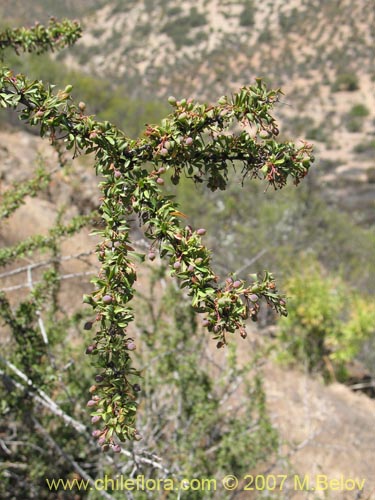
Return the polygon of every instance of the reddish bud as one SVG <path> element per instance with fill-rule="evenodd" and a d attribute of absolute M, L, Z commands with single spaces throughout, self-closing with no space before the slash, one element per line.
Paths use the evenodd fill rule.
<path fill-rule="evenodd" d="M 168 149 L 167 149 L 163 147 L 163 148 L 160 149 L 159 153 L 163 156 L 169 155 L 168 154 Z"/>
<path fill-rule="evenodd" d="M 154 259 L 155 261 L 156 256 L 157 255 L 153 252 L 149 252 L 148 256 L 149 260 L 153 261 Z"/>
<path fill-rule="evenodd" d="M 120 178 L 122 175 L 120 171 L 119 170 L 115 170 L 114 175 L 115 178 Z"/>
<path fill-rule="evenodd" d="M 160 167 L 157 172 L 158 174 L 162 174 L 165 173 L 166 169 L 165 167 Z"/>
<path fill-rule="evenodd" d="M 185 144 L 189 146 L 190 145 L 194 143 L 192 142 L 194 142 L 192 137 L 187 137 L 185 140 Z"/>
<path fill-rule="evenodd" d="M 205 319 L 204 319 L 202 323 L 202 324 L 204 327 L 208 327 L 210 323 L 209 320 Z"/>
<path fill-rule="evenodd" d="M 96 405 L 97 403 L 97 402 L 93 400 L 89 400 L 87 403 L 87 407 L 92 407 Z"/>
<path fill-rule="evenodd" d="M 177 270 L 181 268 L 181 264 L 178 260 L 177 262 L 175 262 L 173 266 L 175 270 L 176 269 Z"/>
<path fill-rule="evenodd" d="M 240 280 L 236 280 L 237 281 L 234 281 L 232 286 L 234 287 L 232 288 L 239 288 L 241 286 L 242 282 Z"/>
<path fill-rule="evenodd" d="M 257 302 L 259 300 L 259 296 L 255 294 L 251 294 L 249 297 L 249 300 L 252 302 Z"/>
<path fill-rule="evenodd" d="M 128 350 L 132 351 L 136 349 L 136 344 L 133 342 L 128 342 L 126 346 Z"/>
<path fill-rule="evenodd" d="M 96 349 L 96 345 L 89 345 L 86 349 L 86 354 L 90 354 Z"/>
<path fill-rule="evenodd" d="M 101 420 L 101 416 L 99 415 L 94 415 L 91 419 L 92 424 L 94 424 L 100 421 Z"/>
<path fill-rule="evenodd" d="M 206 234 L 206 229 L 202 228 L 201 228 L 196 231 L 198 235 L 200 235 L 201 236 Z"/>
<path fill-rule="evenodd" d="M 102 431 L 98 429 L 97 429 L 92 432 L 92 436 L 95 438 L 99 438 L 99 437 L 102 433 Z"/>
<path fill-rule="evenodd" d="M 159 177 L 156 179 L 156 182 L 160 185 L 164 185 L 164 179 L 163 179 Z"/>
<path fill-rule="evenodd" d="M 103 302 L 107 304 L 111 303 L 113 299 L 111 295 L 104 295 L 102 301 L 103 299 Z"/>
<path fill-rule="evenodd" d="M 120 453 L 121 451 L 121 446 L 117 444 L 118 445 L 114 445 L 113 448 L 112 447 L 114 453 Z"/>
<path fill-rule="evenodd" d="M 93 385 L 89 388 L 89 392 L 92 393 L 96 391 L 97 390 L 97 386 L 95 385 Z"/>

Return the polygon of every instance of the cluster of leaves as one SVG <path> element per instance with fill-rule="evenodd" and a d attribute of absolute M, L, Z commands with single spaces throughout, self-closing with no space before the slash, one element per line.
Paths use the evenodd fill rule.
<path fill-rule="evenodd" d="M 93 411 L 93 422 L 100 422 L 101 428 L 94 432 L 103 448 L 120 450 L 113 440 L 115 433 L 121 441 L 141 438 L 134 426 L 137 406 L 137 385 L 134 380 L 140 373 L 131 366 L 130 354 L 136 347 L 126 330 L 134 314 L 128 304 L 133 297 L 136 274 L 134 259 L 140 256 L 135 253 L 130 241 L 129 216 L 136 213 L 151 244 L 149 257 L 152 261 L 158 248 L 162 257 L 167 258 L 172 272 L 186 288 L 195 310 L 206 315 L 204 323 L 222 348 L 227 342 L 227 333 L 237 330 L 245 337 L 245 321 L 250 317 L 256 321 L 262 299 L 279 314 L 286 315 L 285 301 L 277 291 L 272 274 L 266 272 L 262 278 L 254 276 L 251 284 L 229 277 L 222 286 L 210 265 L 210 252 L 201 242 L 206 229 L 193 230 L 190 226 L 181 227 L 180 218 L 184 217 L 173 200 L 162 192 L 165 174 L 171 171 L 171 181 L 177 185 L 183 173 L 198 183 L 206 183 L 211 190 L 227 188 L 229 166 L 236 162 L 242 164 L 242 177 L 262 178 L 276 189 L 285 186 L 289 176 L 297 184 L 307 173 L 312 159 L 311 146 L 305 142 L 298 148 L 291 143 L 277 143 L 278 128 L 270 112 L 279 97 L 280 91 L 269 91 L 260 79 L 255 85 L 243 88 L 230 98 L 223 97 L 214 105 L 203 105 L 192 101 L 168 99 L 175 110 L 157 126 L 148 126 L 144 138 L 133 141 L 109 122 L 100 122 L 85 114 L 85 102 L 75 104 L 71 98 L 72 85 L 55 93 L 52 87 L 2 68 L 0 72 L 0 106 L 7 108 L 20 108 L 20 119 L 40 129 L 41 136 L 47 136 L 54 145 L 62 141 L 74 155 L 94 153 L 96 173 L 103 179 L 100 185 L 103 195 L 100 211 L 106 227 L 97 232 L 103 240 L 96 250 L 102 267 L 98 277 L 94 279 L 95 290 L 84 299 L 94 309 L 95 317 L 85 325 L 86 329 L 95 328 L 95 335 L 86 352 L 95 357 L 95 364 L 99 369 L 88 405 Z M 77 34 L 77 25 L 66 22 L 58 28 L 69 40 Z M 21 47 L 28 49 L 35 32 L 25 30 Z M 49 47 L 45 39 L 41 44 L 41 50 Z M 237 123 L 241 131 L 232 131 Z M 56 31 L 49 43 L 56 39 Z"/>
<path fill-rule="evenodd" d="M 32 28 L 7 29 L 0 34 L 0 55 L 3 50 L 8 47 L 14 49 L 18 55 L 20 50 L 30 52 L 35 52 L 39 54 L 50 50 L 63 49 L 64 47 L 73 45 L 81 36 L 81 28 L 78 22 L 73 22 L 66 20 L 59 22 L 55 18 L 51 18 L 48 27 L 44 26 L 38 23 Z"/>

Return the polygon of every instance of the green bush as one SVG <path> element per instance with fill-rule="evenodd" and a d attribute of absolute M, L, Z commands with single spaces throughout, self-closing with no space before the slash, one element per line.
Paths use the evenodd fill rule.
<path fill-rule="evenodd" d="M 342 91 L 355 91 L 359 89 L 359 80 L 356 74 L 352 73 L 341 73 L 336 76 L 336 79 L 332 86 L 332 90 L 335 92 Z"/>
<path fill-rule="evenodd" d="M 355 104 L 351 109 L 349 113 L 350 116 L 355 117 L 365 117 L 369 115 L 369 110 L 366 105 L 360 104 Z"/>
<path fill-rule="evenodd" d="M 254 4 L 252 0 L 247 0 L 244 5 L 243 11 L 240 15 L 240 20 L 239 22 L 240 26 L 245 27 L 250 27 L 254 25 L 255 9 Z"/>
<path fill-rule="evenodd" d="M 331 277 L 314 261 L 306 260 L 304 265 L 286 284 L 287 292 L 290 298 L 288 316 L 279 322 L 280 330 L 280 350 L 279 359 L 298 362 L 310 372 L 322 372 L 327 379 L 337 376 L 340 380 L 345 379 L 345 366 L 347 362 L 353 360 L 366 340 L 375 334 L 373 319 L 375 315 L 375 303 L 369 299 L 364 299 L 345 285 L 341 279 Z"/>

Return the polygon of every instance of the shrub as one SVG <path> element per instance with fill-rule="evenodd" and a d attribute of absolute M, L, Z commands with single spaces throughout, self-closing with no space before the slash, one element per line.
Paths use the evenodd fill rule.
<path fill-rule="evenodd" d="M 252 0 L 247 0 L 244 5 L 242 13 L 240 15 L 240 20 L 239 22 L 240 26 L 245 27 L 250 27 L 254 25 L 255 8 Z"/>
<path fill-rule="evenodd" d="M 229 164 L 241 163 L 243 181 L 248 175 L 261 178 L 275 188 L 283 188 L 291 176 L 296 185 L 305 177 L 313 160 L 311 144 L 304 143 L 297 149 L 293 143 L 275 141 L 280 131 L 270 112 L 281 91 L 269 91 L 260 78 L 253 86 L 244 87 L 230 97 L 222 96 L 215 105 L 200 104 L 192 100 L 168 98 L 173 110 L 159 125 L 148 125 L 142 138 L 133 140 L 108 121 L 101 122 L 85 113 L 86 105 L 83 101 L 76 103 L 72 98 L 72 84 L 56 92 L 40 80 L 34 80 L 3 67 L 0 71 L 0 105 L 5 108 L 20 109 L 20 118 L 49 138 L 61 158 L 63 147 L 72 152 L 73 158 L 85 154 L 92 154 L 102 193 L 100 209 L 101 224 L 95 233 L 101 240 L 96 249 L 101 270 L 92 281 L 95 289 L 84 297 L 84 302 L 91 307 L 94 317 L 88 329 L 93 328 L 92 340 L 85 352 L 92 357 L 97 370 L 91 396 L 88 403 L 94 422 L 100 421 L 100 428 L 94 433 L 104 451 L 122 449 L 116 441 L 137 440 L 141 438 L 136 426 L 139 370 L 132 365 L 132 357 L 135 346 L 131 331 L 134 314 L 129 302 L 133 299 L 137 277 L 135 261 L 145 261 L 145 254 L 135 251 L 132 245 L 130 217 L 137 216 L 150 246 L 149 255 L 158 251 L 167 262 L 170 271 L 187 293 L 195 310 L 205 315 L 205 326 L 212 334 L 219 349 L 227 345 L 229 334 L 239 331 L 241 337 L 246 337 L 245 321 L 250 318 L 256 322 L 263 299 L 276 313 L 286 314 L 286 303 L 278 291 L 272 274 L 266 271 L 261 276 L 252 275 L 249 283 L 230 277 L 221 282 L 212 269 L 210 252 L 201 242 L 207 230 L 180 224 L 185 217 L 174 200 L 163 192 L 167 171 L 171 174 L 171 182 L 176 185 L 184 174 L 213 191 L 227 189 Z M 38 25 L 28 30 L 13 30 L 0 37 L 0 49 L 5 47 L 42 52 L 74 43 L 81 36 L 78 23 L 50 21 L 48 28 Z M 64 225 L 59 221 L 46 237 L 37 235 L 0 252 L 0 265 L 6 265 L 36 249 L 56 251 L 57 239 L 75 232 L 88 221 L 84 216 Z M 42 376 L 40 362 L 44 350 L 37 348 L 28 351 L 24 361 L 19 362 L 28 374 L 34 366 L 35 376 Z M 36 322 L 40 301 L 32 294 L 25 313 L 23 308 L 16 315 L 22 324 Z M 0 312 L 17 335 L 21 329 L 18 320 L 13 319 L 9 303 L 5 297 Z M 235 123 L 255 125 L 256 135 L 251 137 L 245 127 L 236 132 Z M 45 298 L 55 280 L 49 279 L 46 283 Z M 21 196 L 16 187 L 14 197 Z"/>
<path fill-rule="evenodd" d="M 335 92 L 342 91 L 355 91 L 359 89 L 359 81 L 357 75 L 353 73 L 341 73 L 336 76 L 336 79 L 332 86 L 332 90 Z"/>
<path fill-rule="evenodd" d="M 352 291 L 338 278 L 333 278 L 327 275 L 315 262 L 307 260 L 300 272 L 286 282 L 286 288 L 290 298 L 288 316 L 280 321 L 280 338 L 282 352 L 280 358 L 286 360 L 295 360 L 311 372 L 321 371 L 328 380 L 336 376 L 341 379 L 345 379 L 345 364 L 356 356 L 364 342 L 374 334 L 374 326 L 371 319 L 375 314 L 375 303 L 360 297 Z"/>

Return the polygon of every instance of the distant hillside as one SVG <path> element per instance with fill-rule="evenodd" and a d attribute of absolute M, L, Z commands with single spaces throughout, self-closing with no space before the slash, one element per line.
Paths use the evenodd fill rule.
<path fill-rule="evenodd" d="M 374 37 L 371 29 L 374 19 L 373 1 L 366 0 L 275 0 L 266 2 L 223 0 L 178 1 L 156 0 L 80 0 L 61 3 L 45 0 L 37 0 L 29 4 L 0 0 L 0 11 L 5 19 L 24 14 L 28 21 L 46 13 L 81 18 L 85 31 L 83 38 L 73 50 L 59 55 L 70 67 L 109 79 L 114 87 L 121 84 L 131 98 L 180 96 L 211 100 L 251 82 L 258 76 L 262 76 L 273 86 L 282 88 L 286 95 L 278 110 L 284 137 L 305 138 L 316 144 L 319 183 L 324 185 L 328 199 L 352 212 L 363 223 L 374 223 L 375 173 L 374 157 L 375 147 Z"/>

